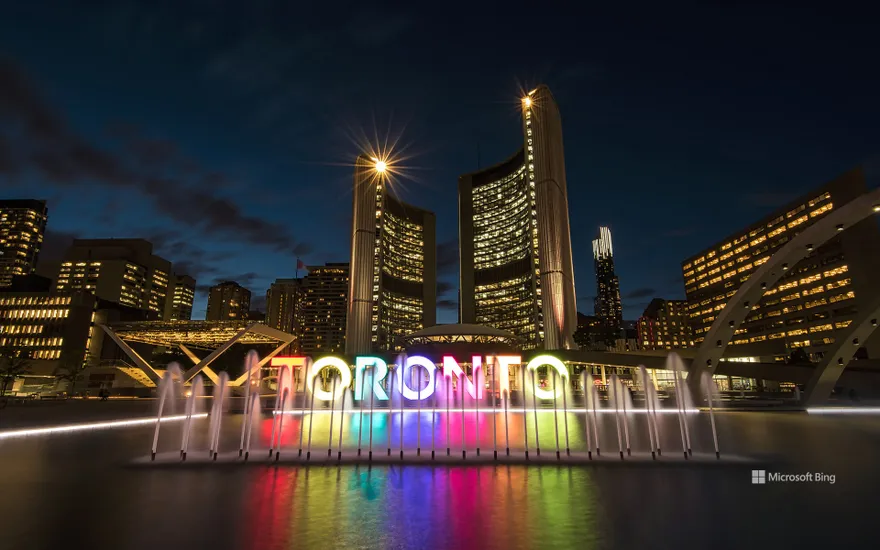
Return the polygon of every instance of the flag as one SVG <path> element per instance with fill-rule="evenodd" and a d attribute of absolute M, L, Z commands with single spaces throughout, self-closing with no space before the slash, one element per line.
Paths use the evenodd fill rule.
<path fill-rule="evenodd" d="M 296 269 L 298 270 L 302 269 L 306 269 L 306 264 L 303 262 L 298 258 L 297 259 L 297 265 Z"/>

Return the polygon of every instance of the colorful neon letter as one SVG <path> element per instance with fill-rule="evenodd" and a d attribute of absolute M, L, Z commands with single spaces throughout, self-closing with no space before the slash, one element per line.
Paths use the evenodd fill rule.
<path fill-rule="evenodd" d="M 352 380 L 350 368 L 342 359 L 331 356 L 326 356 L 312 363 L 308 373 L 306 381 L 309 391 L 311 391 L 317 399 L 324 401 L 329 401 L 334 400 L 342 394 L 345 388 L 349 386 Z M 341 376 L 341 383 L 337 385 L 335 395 L 331 392 L 315 387 L 314 381 L 322 369 L 330 367 L 338 370 Z"/>
<path fill-rule="evenodd" d="M 539 355 L 531 360 L 527 365 L 527 369 L 537 370 L 540 366 L 547 365 L 551 366 L 557 370 L 562 377 L 564 382 L 568 379 L 569 375 L 567 368 L 561 360 L 549 355 Z M 556 392 L 544 389 L 536 386 L 534 391 L 536 396 L 540 399 L 553 399 L 561 395 L 560 391 L 564 391 L 565 385 L 564 383 L 560 386 L 557 386 Z"/>
<path fill-rule="evenodd" d="M 468 379 L 465 373 L 456 360 L 450 356 L 443 356 L 444 377 L 453 377 L 461 379 L 464 383 L 465 389 L 471 397 L 478 400 L 482 399 L 482 388 L 475 384 L 472 380 Z M 475 374 L 481 365 L 481 356 L 474 355 L 471 358 Z"/>
<path fill-rule="evenodd" d="M 377 357 L 365 356 L 356 358 L 355 373 L 355 399 L 360 400 L 364 399 L 365 395 L 361 395 L 360 393 L 364 383 L 363 378 L 365 369 L 369 366 L 372 366 L 370 379 L 372 388 L 376 398 L 380 400 L 388 400 L 388 396 L 384 388 L 379 383 L 386 377 L 388 370 L 387 362 Z M 368 390 L 364 390 L 364 394 L 368 393 Z"/>
<path fill-rule="evenodd" d="M 435 379 L 436 367 L 434 363 L 422 356 L 406 357 L 405 366 L 397 369 L 398 385 L 401 394 L 405 399 L 412 400 L 421 400 L 426 399 L 432 395 L 435 389 Z M 427 372 L 427 386 L 421 389 L 417 392 L 411 389 L 406 382 L 407 378 L 412 378 L 410 370 L 415 367 L 423 367 Z"/>
<path fill-rule="evenodd" d="M 290 378 L 284 386 L 291 388 L 291 394 L 295 392 L 296 380 L 296 368 L 305 366 L 308 358 L 300 356 L 292 356 L 288 357 L 274 357 L 271 359 L 270 366 L 278 368 L 278 393 L 283 392 L 282 382 L 281 378 L 283 367 L 288 367 L 289 369 Z"/>
<path fill-rule="evenodd" d="M 509 367 L 515 364 L 520 364 L 522 361 L 521 356 L 506 355 L 504 356 L 495 356 L 495 360 L 497 367 L 499 370 L 498 375 L 500 378 L 500 392 L 505 392 L 509 395 L 510 392 L 509 381 L 510 372 Z"/>

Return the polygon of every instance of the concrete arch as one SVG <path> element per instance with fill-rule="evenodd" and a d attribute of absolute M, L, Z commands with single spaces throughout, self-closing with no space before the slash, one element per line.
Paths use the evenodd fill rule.
<path fill-rule="evenodd" d="M 880 211 L 880 189 L 874 189 L 845 204 L 837 206 L 822 219 L 800 232 L 748 278 L 731 298 L 712 324 L 694 358 L 688 382 L 695 395 L 700 393 L 700 380 L 704 373 L 714 375 L 719 362 L 736 331 L 749 313 L 751 304 L 757 304 L 768 289 L 774 286 L 789 267 L 793 267 L 815 248 L 830 240 L 841 231 Z"/>
<path fill-rule="evenodd" d="M 803 400 L 804 406 L 814 406 L 823 403 L 831 393 L 844 370 L 857 351 L 868 339 L 880 322 L 880 294 L 874 300 L 871 306 L 858 313 L 851 325 L 852 329 L 843 337 L 838 338 L 832 353 L 827 353 L 822 362 L 816 366 L 815 371 L 806 385 Z M 842 334 L 843 330 L 837 333 Z"/>

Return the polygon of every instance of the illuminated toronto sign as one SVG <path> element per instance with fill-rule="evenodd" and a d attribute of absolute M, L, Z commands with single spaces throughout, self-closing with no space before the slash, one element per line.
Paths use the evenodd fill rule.
<path fill-rule="evenodd" d="M 424 400 L 433 395 L 440 375 L 447 379 L 457 379 L 471 398 L 481 401 L 483 393 L 484 368 L 493 367 L 498 381 L 498 389 L 501 393 L 510 391 L 509 382 L 511 367 L 522 364 L 522 357 L 513 355 L 487 356 L 473 355 L 471 359 L 472 374 L 469 378 L 459 361 L 448 355 L 442 357 L 442 373 L 438 373 L 438 365 L 424 356 L 406 356 L 402 365 L 394 364 L 390 366 L 382 358 L 374 356 L 357 356 L 354 365 L 349 365 L 344 359 L 334 356 L 325 356 L 313 361 L 303 356 L 275 357 L 271 358 L 271 366 L 292 372 L 296 369 L 304 369 L 306 386 L 318 401 L 335 401 L 353 381 L 353 395 L 355 400 L 373 399 L 385 401 L 390 399 L 389 391 L 397 391 L 407 400 Z M 553 368 L 566 381 L 570 375 L 564 362 L 553 356 L 545 354 L 534 358 L 526 364 L 526 371 L 535 371 L 541 367 Z M 315 384 L 315 379 L 326 369 L 336 371 L 340 377 L 340 383 L 335 386 L 335 394 Z M 536 397 L 540 399 L 552 399 L 561 395 L 564 383 L 554 391 L 535 386 Z M 384 383 L 390 372 L 394 378 L 389 384 Z M 421 387 L 413 387 L 413 379 L 420 381 L 416 385 Z"/>

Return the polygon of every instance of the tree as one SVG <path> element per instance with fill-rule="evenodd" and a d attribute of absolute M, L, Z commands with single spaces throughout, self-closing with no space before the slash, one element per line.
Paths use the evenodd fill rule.
<path fill-rule="evenodd" d="M 30 373 L 30 360 L 25 352 L 9 347 L 5 347 L 0 350 L 0 380 L 2 380 L 2 386 L 0 386 L 0 395 L 4 395 L 9 384 L 14 382 L 16 378 L 24 375 Z"/>
<path fill-rule="evenodd" d="M 65 381 L 69 382 L 68 393 L 72 395 L 77 381 L 86 369 L 96 366 L 99 362 L 99 358 L 94 355 L 89 355 L 84 357 L 82 350 L 72 350 L 67 352 L 59 365 L 53 373 L 57 381 Z"/>

